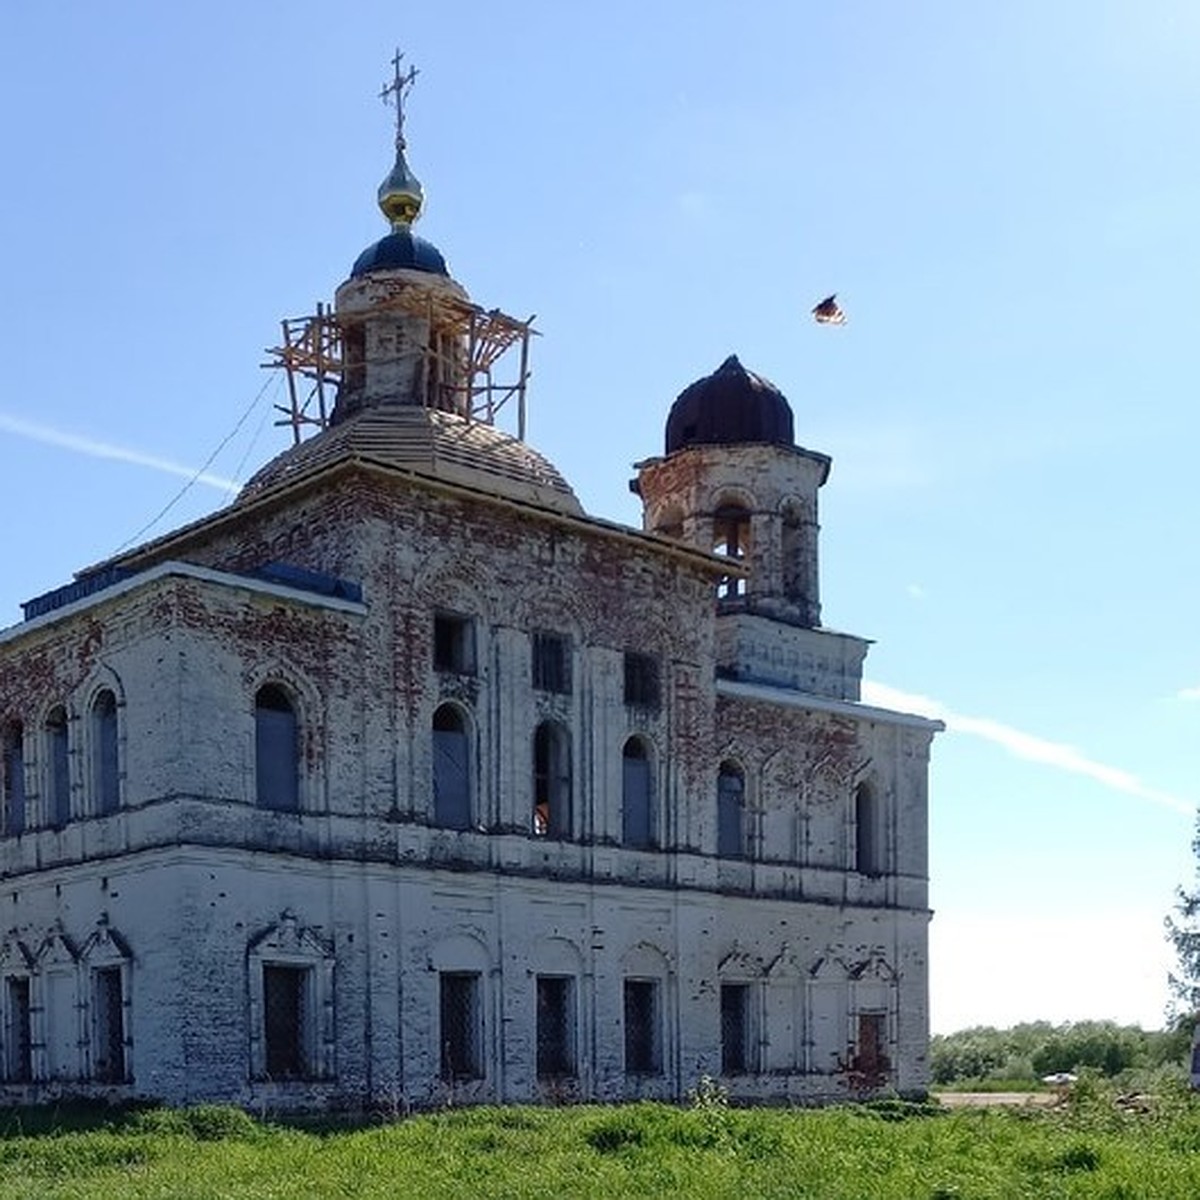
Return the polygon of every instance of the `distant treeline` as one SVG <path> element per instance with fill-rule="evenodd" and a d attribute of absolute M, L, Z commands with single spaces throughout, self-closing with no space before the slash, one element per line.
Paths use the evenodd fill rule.
<path fill-rule="evenodd" d="M 1034 1082 L 1057 1072 L 1077 1072 L 1082 1068 L 1092 1068 L 1106 1077 L 1185 1064 L 1190 1053 L 1191 1022 L 1185 1022 L 1163 1031 L 1145 1031 L 1136 1026 L 1124 1026 L 1111 1022 L 1087 1021 L 1057 1025 L 1046 1022 L 1025 1023 L 1007 1029 L 979 1026 L 944 1035 L 935 1035 L 931 1040 L 931 1071 L 934 1084 L 953 1085 L 972 1082 L 1013 1081 Z"/>

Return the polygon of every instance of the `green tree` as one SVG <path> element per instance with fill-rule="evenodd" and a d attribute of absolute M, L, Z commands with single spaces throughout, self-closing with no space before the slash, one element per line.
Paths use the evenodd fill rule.
<path fill-rule="evenodd" d="M 1175 905 L 1172 913 L 1165 918 L 1166 933 L 1175 950 L 1176 966 L 1168 975 L 1172 1001 L 1169 1016 L 1173 1018 L 1200 1013 L 1200 819 L 1197 828 L 1192 841 L 1192 851 L 1197 864 L 1197 873 L 1190 891 L 1182 887 L 1177 888 Z"/>

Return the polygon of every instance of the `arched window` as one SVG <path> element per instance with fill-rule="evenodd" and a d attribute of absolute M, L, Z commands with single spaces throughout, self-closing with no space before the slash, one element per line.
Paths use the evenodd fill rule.
<path fill-rule="evenodd" d="M 61 828 L 69 821 L 71 810 L 69 742 L 69 730 L 67 713 L 61 705 L 51 711 L 46 720 L 45 728 L 48 768 L 46 780 L 47 790 L 47 804 L 44 818 L 52 828 Z"/>
<path fill-rule="evenodd" d="M 453 705 L 443 704 L 435 711 L 433 719 L 433 818 L 436 825 L 456 829 L 467 829 L 471 823 L 471 784 L 470 747 L 467 723 L 461 711 Z"/>
<path fill-rule="evenodd" d="M 96 694 L 91 710 L 93 806 L 97 815 L 108 815 L 116 812 L 120 804 L 118 716 L 116 697 L 112 690 L 106 688 Z"/>
<path fill-rule="evenodd" d="M 655 844 L 655 828 L 651 763 L 644 740 L 632 736 L 625 743 L 623 753 L 622 816 L 622 839 L 625 845 L 637 848 L 648 848 Z"/>
<path fill-rule="evenodd" d="M 879 807 L 875 796 L 868 784 L 862 783 L 856 788 L 854 800 L 855 834 L 855 871 L 867 875 L 878 875 L 882 869 L 882 857 L 880 851 Z"/>
<path fill-rule="evenodd" d="M 569 736 L 567 730 L 557 722 L 547 721 L 537 727 L 534 738 L 534 778 L 533 831 L 535 835 L 566 839 L 571 833 L 571 770 Z"/>
<path fill-rule="evenodd" d="M 6 726 L 0 739 L 1 768 L 3 779 L 3 831 L 6 836 L 16 836 L 25 831 L 25 785 L 24 772 L 23 727 L 20 722 L 13 722 Z"/>
<path fill-rule="evenodd" d="M 745 783 L 742 771 L 732 762 L 721 763 L 718 779 L 718 855 L 728 857 L 742 857 L 745 852 L 744 819 L 745 797 Z"/>
<path fill-rule="evenodd" d="M 268 684 L 259 689 L 255 697 L 256 796 L 259 807 L 281 811 L 299 811 L 299 721 L 291 700 L 282 688 L 274 684 Z"/>
<path fill-rule="evenodd" d="M 746 559 L 750 546 L 750 513 L 743 505 L 734 503 L 721 504 L 714 514 L 713 552 L 741 561 Z M 740 576 L 731 576 L 722 577 L 718 587 L 718 594 L 723 598 L 730 598 L 744 595 L 746 590 L 746 580 Z"/>

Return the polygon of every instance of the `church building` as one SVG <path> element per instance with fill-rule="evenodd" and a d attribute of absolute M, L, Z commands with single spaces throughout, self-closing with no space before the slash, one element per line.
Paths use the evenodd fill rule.
<path fill-rule="evenodd" d="M 24 606 L 24 620 L 0 633 L 0 1103 L 35 1102 L 73 1095 L 298 1109 L 684 1097 L 707 1075 L 739 1102 L 816 1102 L 928 1086 L 927 773 L 934 721 L 862 704 L 859 685 L 868 642 L 821 624 L 817 502 L 831 459 L 797 444 L 792 410 L 780 390 L 732 357 L 667 402 L 663 451 L 635 465 L 640 530 L 587 514 L 565 478 L 524 439 L 530 325 L 473 302 L 434 246 L 412 232 L 424 196 L 407 162 L 398 56 L 396 160 L 378 195 L 390 232 L 358 256 L 329 309 L 286 325 L 277 358 L 288 379 L 294 445 L 260 468 L 229 507 L 96 566 Z"/>

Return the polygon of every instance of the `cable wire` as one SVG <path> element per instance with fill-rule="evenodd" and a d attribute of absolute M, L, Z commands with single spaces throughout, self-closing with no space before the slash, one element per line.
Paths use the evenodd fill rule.
<path fill-rule="evenodd" d="M 221 452 L 237 434 L 258 405 L 273 382 L 277 382 L 278 376 L 273 376 L 265 382 L 249 405 L 239 418 L 231 431 L 227 434 L 193 475 L 154 517 L 115 550 L 113 554 L 118 554 L 138 541 L 164 518 L 206 472 Z"/>

